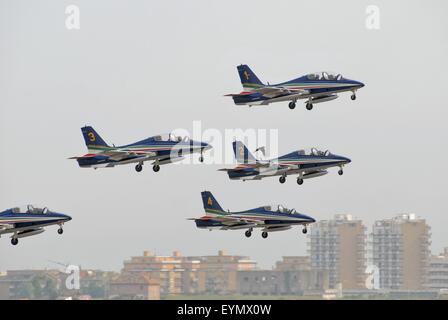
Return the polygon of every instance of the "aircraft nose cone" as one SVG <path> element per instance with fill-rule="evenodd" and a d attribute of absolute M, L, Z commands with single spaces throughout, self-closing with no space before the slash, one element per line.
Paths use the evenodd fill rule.
<path fill-rule="evenodd" d="M 365 86 L 365 84 L 361 82 L 357 81 L 356 84 L 359 88 L 361 88 Z"/>
<path fill-rule="evenodd" d="M 204 150 L 208 150 L 212 148 L 212 146 L 210 144 L 203 142 L 202 141 L 201 145 Z"/>
<path fill-rule="evenodd" d="M 309 216 L 305 215 L 305 219 L 308 221 L 306 222 L 313 223 L 317 221 L 313 218 Z"/>
<path fill-rule="evenodd" d="M 66 221 L 70 221 L 73 219 L 69 216 L 65 216 L 64 219 Z"/>
<path fill-rule="evenodd" d="M 343 162 L 345 164 L 351 163 L 351 159 L 350 159 L 346 157 L 340 157 L 341 162 Z"/>

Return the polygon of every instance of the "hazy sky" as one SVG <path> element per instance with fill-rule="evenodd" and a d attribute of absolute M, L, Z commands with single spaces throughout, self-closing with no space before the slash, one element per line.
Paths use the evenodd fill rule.
<path fill-rule="evenodd" d="M 447 116 L 448 38 L 447 2 L 442 0 L 426 1 L 173 1 L 0 1 L 0 200 L 0 210 L 27 203 L 46 206 L 74 217 L 60 237 L 52 226 L 43 235 L 22 239 L 17 247 L 11 246 L 8 235 L 0 238 L 0 269 L 54 267 L 49 259 L 88 267 L 120 270 L 123 260 L 149 249 L 166 255 L 177 249 L 186 255 L 215 254 L 220 248 L 234 254 L 248 255 L 267 268 L 282 255 L 306 255 L 306 239 L 300 228 L 272 234 L 263 240 L 257 231 L 247 240 L 242 231 L 210 231 L 196 229 L 194 222 L 184 219 L 203 215 L 200 191 L 211 190 L 226 209 L 241 210 L 269 203 L 281 203 L 322 220 L 339 213 L 349 213 L 364 220 L 369 229 L 373 221 L 404 213 L 413 213 L 426 219 L 432 228 L 432 251 L 437 254 L 448 242 Z M 314 146 L 350 157 L 353 161 L 340 178 L 334 169 L 328 176 L 307 181 L 300 188 L 292 177 L 282 186 L 276 178 L 253 182 L 230 181 L 215 165 L 168 165 L 155 175 L 148 164 L 142 173 L 136 173 L 132 165 L 100 170 L 82 169 L 69 157 L 86 153 L 80 129 L 85 124 L 93 125 L 108 143 L 123 144 L 177 128 L 192 129 L 193 120 L 201 120 L 203 129 L 250 128 L 279 129 L 279 152 L 283 154 L 302 147 Z M 353 102 L 346 93 L 334 101 L 318 105 L 309 113 L 300 102 L 295 110 L 289 110 L 285 102 L 257 108 L 237 107 L 222 94 L 239 92 L 241 87 L 236 68 L 239 63 L 248 63 L 262 81 L 281 82 L 314 71 L 331 70 L 366 84 Z M 381 19 L 380 31 L 365 28 L 366 5 L 378 5 Z M 65 9 L 70 3 L 80 7 L 80 30 L 67 30 Z"/>

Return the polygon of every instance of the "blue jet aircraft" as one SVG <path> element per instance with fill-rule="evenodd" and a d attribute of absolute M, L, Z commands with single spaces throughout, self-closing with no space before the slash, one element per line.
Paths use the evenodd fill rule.
<path fill-rule="evenodd" d="M 339 167 L 338 175 L 343 175 L 343 167 L 352 161 L 350 159 L 342 156 L 332 154 L 328 150 L 324 152 L 312 147 L 309 151 L 301 150 L 292 152 L 274 159 L 266 160 L 262 160 L 256 159 L 243 143 L 239 141 L 233 141 L 233 148 L 235 156 L 238 163 L 237 167 L 230 169 L 220 169 L 218 170 L 227 172 L 230 179 L 235 180 L 260 180 L 267 177 L 280 176 L 279 183 L 285 183 L 287 175 L 298 175 L 297 180 L 298 185 L 302 185 L 305 179 L 308 179 L 322 176 L 328 173 L 327 169 L 333 167 Z"/>
<path fill-rule="evenodd" d="M 155 136 L 130 144 L 122 146 L 109 146 L 92 127 L 86 126 L 81 128 L 85 143 L 88 149 L 88 153 L 83 156 L 68 158 L 71 159 L 76 159 L 80 167 L 85 168 L 102 168 L 133 163 L 137 163 L 134 169 L 138 172 L 142 172 L 144 161 L 153 161 L 153 171 L 157 173 L 160 169 L 160 165 L 171 163 L 183 160 L 185 155 L 195 153 L 200 153 L 199 161 L 203 163 L 203 152 L 211 148 L 209 144 L 192 140 L 187 137 L 178 137 L 172 134 L 160 135 Z"/>
<path fill-rule="evenodd" d="M 334 74 L 327 72 L 314 73 L 303 76 L 293 80 L 273 85 L 267 84 L 263 84 L 259 79 L 247 65 L 241 65 L 237 67 L 243 88 L 243 92 L 236 94 L 231 94 L 225 95 L 232 97 L 236 105 L 246 105 L 250 106 L 259 105 L 268 105 L 275 102 L 290 101 L 289 108 L 294 110 L 297 100 L 302 99 L 306 99 L 306 109 L 311 110 L 314 104 L 330 101 L 338 98 L 337 93 L 349 91 L 352 92 L 351 99 L 356 100 L 356 91 L 365 85 L 361 82 L 344 78 L 339 74 Z"/>
<path fill-rule="evenodd" d="M 295 225 L 303 225 L 302 233 L 306 234 L 308 225 L 315 222 L 315 219 L 303 214 L 299 213 L 294 209 L 288 209 L 281 205 L 275 206 L 264 206 L 248 210 L 237 212 L 232 212 L 223 210 L 210 191 L 201 192 L 204 209 L 206 214 L 200 218 L 193 218 L 188 220 L 194 220 L 198 228 L 211 230 L 215 229 L 224 230 L 236 230 L 247 229 L 245 233 L 245 237 L 251 237 L 254 228 L 262 228 L 262 237 L 267 238 L 269 232 L 282 231 L 290 229 Z"/>
<path fill-rule="evenodd" d="M 58 233 L 62 235 L 63 231 L 62 227 L 64 223 L 69 221 L 73 218 L 67 215 L 50 211 L 48 208 L 35 208 L 29 204 L 26 208 L 21 208 L 17 207 L 0 212 L 0 236 L 3 234 L 12 233 L 11 240 L 11 245 L 17 245 L 19 241 L 17 239 L 36 235 L 45 231 L 44 228 L 51 225 L 59 225 Z"/>

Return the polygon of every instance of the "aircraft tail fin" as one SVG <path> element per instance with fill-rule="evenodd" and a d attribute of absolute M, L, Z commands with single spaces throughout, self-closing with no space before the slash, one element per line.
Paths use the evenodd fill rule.
<path fill-rule="evenodd" d="M 255 88 L 263 87 L 264 85 L 258 78 L 255 74 L 249 67 L 248 65 L 241 65 L 237 67 L 237 68 L 240 78 L 244 90 L 250 91 Z"/>
<path fill-rule="evenodd" d="M 208 191 L 204 191 L 202 192 L 201 193 L 203 202 L 204 210 L 207 212 L 209 210 L 224 212 L 224 211 L 212 194 L 212 193 Z"/>
<path fill-rule="evenodd" d="M 98 151 L 102 147 L 109 147 L 107 144 L 95 130 L 90 126 L 86 126 L 82 128 L 81 129 L 82 133 L 85 141 L 85 143 L 89 151 L 90 152 L 94 153 Z"/>
<path fill-rule="evenodd" d="M 237 162 L 242 164 L 255 163 L 257 162 L 257 160 L 248 149 L 241 141 L 234 141 L 233 144 L 233 148 L 235 156 Z"/>

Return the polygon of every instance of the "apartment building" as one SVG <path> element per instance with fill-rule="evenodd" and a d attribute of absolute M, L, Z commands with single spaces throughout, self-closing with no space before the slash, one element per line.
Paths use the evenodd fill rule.
<path fill-rule="evenodd" d="M 355 219 L 352 215 L 335 215 L 334 219 L 319 221 L 311 226 L 308 238 L 308 249 L 310 256 L 310 262 L 313 269 L 328 271 L 328 277 L 329 287 L 333 289 L 342 286 L 343 290 L 352 289 L 361 289 L 365 288 L 366 250 L 366 229 L 361 220 Z"/>

